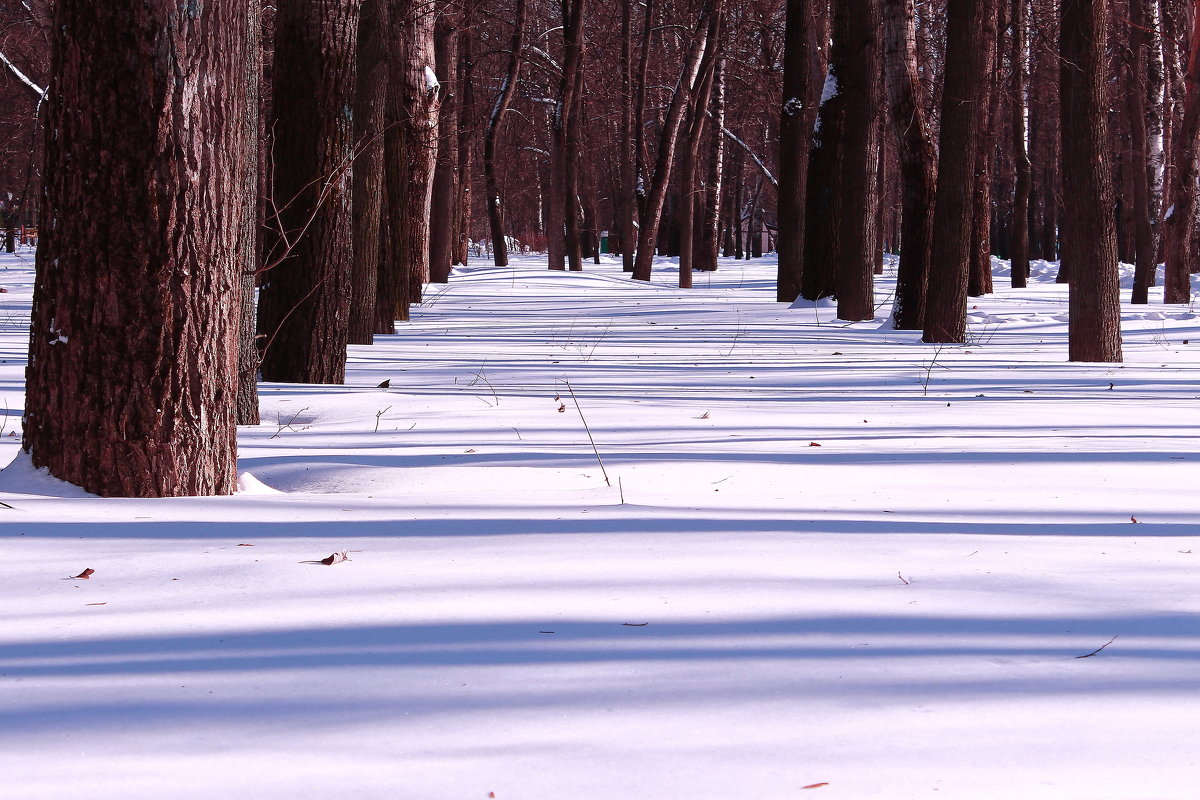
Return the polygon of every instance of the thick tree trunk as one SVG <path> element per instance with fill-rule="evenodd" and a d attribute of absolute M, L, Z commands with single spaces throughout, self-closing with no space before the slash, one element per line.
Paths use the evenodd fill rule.
<path fill-rule="evenodd" d="M 1070 277 L 1069 304 L 1069 357 L 1071 361 L 1121 362 L 1119 288 L 1110 158 L 1108 149 L 1105 44 L 1106 0 L 1062 0 L 1061 13 L 1060 53 L 1061 57 L 1061 119 L 1064 185 L 1072 187 L 1071 213 L 1063 219 L 1063 255 Z"/>
<path fill-rule="evenodd" d="M 996 33 L 990 40 L 987 56 L 988 69 L 981 106 L 985 115 L 981 123 L 980 138 L 976 153 L 975 188 L 973 197 L 971 247 L 968 281 L 968 296 L 975 297 L 990 294 L 994 289 L 991 271 L 991 238 L 993 165 L 999 101 L 999 33 L 1002 29 L 1003 14 L 996 18 Z M 994 7 L 1002 4 L 996 1 Z"/>
<path fill-rule="evenodd" d="M 918 71 L 913 0 L 884 0 L 884 27 L 886 62 L 886 85 L 891 106 L 891 119 L 897 134 L 901 177 L 901 243 L 893 317 L 895 328 L 903 330 L 920 330 L 923 326 L 930 251 L 932 240 L 932 221 L 936 172 L 936 155 L 925 112 L 926 102 Z"/>
<path fill-rule="evenodd" d="M 939 140 L 939 158 L 930 265 L 930 280 L 927 298 L 923 341 L 937 343 L 963 343 L 966 337 L 966 306 L 972 223 L 972 200 L 975 189 L 974 172 L 983 118 L 990 41 L 995 37 L 995 15 L 992 0 L 948 0 L 946 69 L 941 106 L 941 128 Z"/>
<path fill-rule="evenodd" d="M 557 100 L 552 117 L 550 144 L 551 160 L 549 206 L 546 213 L 549 269 L 563 270 L 568 260 L 571 270 L 583 269 L 578 247 L 576 150 L 577 138 L 576 118 L 579 108 L 583 38 L 584 0 L 560 0 L 564 53 Z"/>
<path fill-rule="evenodd" d="M 435 69 L 442 82 L 440 114 L 438 124 L 440 136 L 431 197 L 430 224 L 430 282 L 447 284 L 453 261 L 456 230 L 456 204 L 459 198 L 459 131 L 459 31 L 463 15 L 457 0 L 443 3 L 435 27 Z"/>
<path fill-rule="evenodd" d="M 837 292 L 837 314 L 839 319 L 854 321 L 871 320 L 874 316 L 873 274 L 879 246 L 877 208 L 879 201 L 877 179 L 879 155 L 879 124 L 881 59 L 880 32 L 882 24 L 880 0 L 836 0 L 833 58 L 838 64 L 837 76 L 846 100 L 838 172 L 842 195 Z"/>
<path fill-rule="evenodd" d="M 112 4 L 81 0 L 59 0 L 55 11 L 51 81 L 47 113 L 42 228 L 33 305 L 23 445 L 36 466 L 98 495 L 141 497 L 228 494 L 235 490 L 238 302 L 243 274 L 253 270 L 253 247 L 247 247 L 247 187 L 254 185 L 256 150 L 247 119 L 257 113 L 251 102 L 257 17 L 245 0 L 215 0 L 181 10 L 179 3 L 157 0 Z M 121 246 L 96 246 L 111 240 Z"/>
<path fill-rule="evenodd" d="M 259 301 L 259 330 L 263 343 L 262 373 L 265 380 L 308 383 L 340 383 L 344 382 L 350 301 L 351 227 L 352 116 L 344 112 L 352 106 L 359 0 L 300 0 L 282 6 L 277 14 L 274 70 L 274 241 Z"/>
<path fill-rule="evenodd" d="M 435 73 L 434 33 L 437 11 L 434 4 L 417 0 L 390 0 L 390 24 L 389 93 L 385 142 L 385 179 L 388 189 L 389 233 L 395 254 L 395 267 L 399 272 L 395 312 L 397 320 L 408 320 L 410 304 L 420 301 L 423 284 L 429 281 L 430 217 L 433 181 L 439 141 L 438 128 L 441 88 Z"/>
<path fill-rule="evenodd" d="M 1186 68 L 1183 75 L 1185 89 L 1182 112 L 1179 117 L 1178 127 L 1172 133 L 1172 169 L 1169 184 L 1171 205 L 1167 212 L 1164 225 L 1165 251 L 1164 303 L 1185 304 L 1191 301 L 1190 274 L 1193 270 L 1194 255 L 1190 247 L 1196 209 L 1197 157 L 1200 150 L 1200 0 L 1197 0 L 1193 15 L 1194 23 Z"/>
<path fill-rule="evenodd" d="M 776 300 L 791 303 L 799 296 L 804 265 L 806 197 L 809 165 L 809 154 L 817 108 L 813 102 L 814 64 L 812 33 L 814 10 L 813 0 L 788 0 L 787 7 L 783 72 L 783 105 L 781 111 L 779 169 L 780 182 L 778 202 L 779 246 Z"/>
<path fill-rule="evenodd" d="M 355 101 L 355 160 L 353 168 L 353 262 L 348 343 L 355 344 L 373 344 L 382 218 L 384 135 L 388 72 L 386 46 L 389 24 L 387 0 L 364 0 L 361 10 L 358 38 Z"/>
<path fill-rule="evenodd" d="M 686 139 L 679 168 L 680 199 L 679 218 L 679 288 L 691 288 L 694 265 L 695 240 L 696 198 L 703 191 L 697 185 L 697 175 L 699 150 L 704 134 L 717 60 L 715 57 L 706 63 L 706 73 L 700 77 L 700 86 L 691 101 Z"/>
<path fill-rule="evenodd" d="M 1009 229 L 1010 281 L 1013 288 L 1026 288 L 1029 274 L 1029 210 L 1031 186 L 1031 167 L 1026 145 L 1025 99 L 1026 27 L 1025 0 L 1012 0 L 1013 18 L 1011 96 L 1012 109 L 1011 130 L 1011 147 L 1014 161 L 1015 181 L 1012 217 Z"/>

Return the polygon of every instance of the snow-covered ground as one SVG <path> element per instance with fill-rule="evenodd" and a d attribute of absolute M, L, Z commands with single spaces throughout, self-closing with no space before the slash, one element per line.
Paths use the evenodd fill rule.
<path fill-rule="evenodd" d="M 879 281 L 880 320 L 848 325 L 810 304 L 793 310 L 773 301 L 773 261 L 725 262 L 688 292 L 671 288 L 678 274 L 663 262 L 651 287 L 628 280 L 611 262 L 579 274 L 548 273 L 533 259 L 504 270 L 476 264 L 435 288 L 400 333 L 352 350 L 347 387 L 263 385 L 263 425 L 240 432 L 243 493 L 227 498 L 104 501 L 31 471 L 17 451 L 32 261 L 28 253 L 0 261 L 0 465 L 0 538 L 0 798 L 312 798 L 716 800 L 794 798 L 1196 798 L 1200 749 L 1200 454 L 1200 325 L 1189 307 L 1125 307 L 1125 365 L 1066 364 L 1065 289 L 1038 263 L 1031 289 L 1012 291 L 998 262 L 996 295 L 972 301 L 970 345 L 935 347 L 885 325 L 890 280 Z M 345 549 L 349 562 L 308 564 Z"/>

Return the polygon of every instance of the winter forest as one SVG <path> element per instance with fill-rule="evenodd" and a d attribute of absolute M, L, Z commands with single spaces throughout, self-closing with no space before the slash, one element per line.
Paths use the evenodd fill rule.
<path fill-rule="evenodd" d="M 1200 391 L 1200 0 L 0 0 L 0 538 L 0 767 L 14 799 L 57 798 L 78 784 L 99 798 L 785 798 L 1194 797 L 1196 787 L 1200 581 L 1194 496 Z"/>

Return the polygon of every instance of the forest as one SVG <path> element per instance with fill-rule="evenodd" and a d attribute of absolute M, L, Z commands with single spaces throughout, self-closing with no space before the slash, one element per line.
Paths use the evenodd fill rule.
<path fill-rule="evenodd" d="M 678 257 L 680 288 L 724 258 L 778 251 L 777 300 L 836 298 L 839 319 L 871 319 L 884 252 L 899 254 L 893 322 L 933 343 L 963 343 L 967 300 L 993 291 L 992 255 L 1012 259 L 1011 284 L 1023 287 L 1032 257 L 1062 262 L 1057 280 L 1070 284 L 1072 361 L 1120 361 L 1118 258 L 1138 267 L 1129 303 L 1145 303 L 1158 263 L 1165 264 L 1164 302 L 1190 303 L 1189 275 L 1196 269 L 1196 167 L 1200 101 L 1199 16 L 1184 0 L 945 0 L 618 2 L 417 2 L 401 0 L 306 0 L 276 7 L 249 0 L 183 4 L 6 0 L 0 42 L 6 94 L 1 182 L 8 247 L 36 232 L 41 267 L 34 313 L 25 443 L 37 462 L 83 486 L 111 481 L 115 461 L 177 481 L 178 459 L 192 460 L 197 482 L 187 487 L 125 485 L 120 492 L 230 491 L 233 424 L 257 421 L 256 380 L 338 384 L 345 379 L 346 346 L 393 333 L 425 291 L 473 259 L 507 265 L 510 251 L 545 252 L 549 269 L 578 271 L 603 252 L 620 255 L 633 280 L 649 280 L 655 255 Z M 97 458 L 64 456 L 74 423 L 51 413 L 66 395 L 90 418 L 144 431 L 146 446 Z M 115 382 L 152 387 L 117 416 L 89 372 L 104 364 Z M 202 431 L 160 419 L 164 401 L 207 419 L 224 421 Z M 102 322 L 82 347 L 55 347 L 85 321 Z M 103 286 L 128 279 L 140 288 L 136 300 L 105 296 Z M 171 452 L 189 437 L 209 454 Z M 208 456 L 227 465 L 218 475 L 197 467 Z M 58 269 L 86 255 L 87 268 Z"/>

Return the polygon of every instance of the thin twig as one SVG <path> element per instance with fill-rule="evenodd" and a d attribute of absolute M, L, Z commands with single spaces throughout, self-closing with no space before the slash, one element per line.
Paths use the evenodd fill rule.
<path fill-rule="evenodd" d="M 1118 636 L 1114 635 L 1110 640 L 1100 647 L 1093 651 L 1084 655 L 1077 656 L 1074 658 L 1080 659 L 1095 656 L 1115 641 Z"/>
<path fill-rule="evenodd" d="M 563 381 L 567 388 L 571 396 L 579 414 L 585 430 L 602 471 L 603 476 L 607 485 L 611 487 L 611 484 L 601 457 L 579 403 L 568 380 L 564 378 Z"/>

